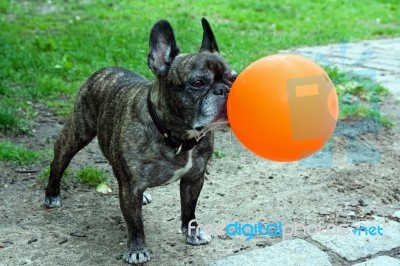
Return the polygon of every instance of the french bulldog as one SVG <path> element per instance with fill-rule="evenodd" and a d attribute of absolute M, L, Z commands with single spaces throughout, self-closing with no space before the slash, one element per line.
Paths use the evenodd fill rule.
<path fill-rule="evenodd" d="M 188 231 L 188 223 L 196 219 L 195 212 L 197 201 L 203 186 L 206 166 L 213 152 L 214 140 L 214 129 L 219 125 L 227 124 L 227 112 L 226 102 L 231 86 L 237 75 L 219 53 L 219 49 L 213 32 L 207 20 L 202 18 L 203 36 L 199 53 L 181 54 L 176 42 L 173 29 L 168 21 L 160 20 L 152 27 L 149 43 L 148 66 L 157 78 L 152 81 L 129 70 L 117 67 L 108 67 L 95 72 L 80 88 L 73 111 L 67 120 L 56 141 L 44 203 L 47 208 L 61 207 L 60 182 L 63 173 L 76 153 L 97 137 L 102 152 L 112 166 L 113 172 L 118 181 L 120 206 L 126 223 L 128 234 L 127 246 L 122 258 L 131 265 L 150 261 L 150 252 L 146 245 L 142 216 L 142 204 L 151 203 L 151 196 L 145 192 L 147 188 L 167 184 L 180 180 L 181 215 L 182 230 L 189 244 L 198 245 L 209 243 L 211 239 L 204 231 L 192 229 L 198 224 L 192 222 Z"/>

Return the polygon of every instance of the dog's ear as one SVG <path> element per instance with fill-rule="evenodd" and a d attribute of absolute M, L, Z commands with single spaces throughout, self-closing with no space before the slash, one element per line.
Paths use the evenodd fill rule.
<path fill-rule="evenodd" d="M 219 50 L 214 34 L 208 21 L 203 17 L 201 21 L 202 23 L 203 31 L 203 35 L 202 44 L 200 50 L 200 52 L 204 52 L 219 53 Z"/>
<path fill-rule="evenodd" d="M 147 61 L 149 67 L 152 71 L 157 77 L 162 76 L 166 76 L 168 72 L 169 68 L 173 61 L 180 51 L 176 43 L 174 33 L 172 28 L 168 21 L 164 20 L 159 20 L 153 27 L 150 34 L 149 47 L 149 52 Z"/>

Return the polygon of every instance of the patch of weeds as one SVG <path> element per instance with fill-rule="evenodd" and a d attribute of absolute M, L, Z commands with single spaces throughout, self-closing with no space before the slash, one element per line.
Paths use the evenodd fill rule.
<path fill-rule="evenodd" d="M 336 68 L 325 67 L 325 69 L 332 80 L 335 86 L 338 97 L 339 105 L 339 119 L 344 120 L 349 119 L 372 118 L 382 125 L 388 127 L 393 126 L 393 122 L 387 117 L 381 114 L 379 110 L 379 105 L 382 100 L 383 96 L 387 96 L 389 93 L 387 89 L 377 83 L 369 77 L 348 73 L 341 72 Z"/>
<path fill-rule="evenodd" d="M 9 130 L 17 126 L 18 122 L 18 118 L 17 113 L 15 110 L 11 109 L 4 109 L 0 110 L 0 130 Z"/>
<path fill-rule="evenodd" d="M 44 52 L 50 52 L 56 49 L 56 45 L 54 41 L 51 39 L 46 39 L 42 38 L 39 36 L 35 36 L 35 37 L 33 41 L 33 46 L 37 48 L 39 51 Z"/>
<path fill-rule="evenodd" d="M 22 164 L 27 164 L 37 162 L 39 161 L 43 153 L 44 152 L 25 148 L 19 145 L 13 144 L 12 142 L 8 141 L 0 141 L 0 161 L 14 162 Z"/>
<path fill-rule="evenodd" d="M 48 167 L 44 169 L 39 173 L 38 178 L 39 182 L 43 184 L 46 184 L 50 175 L 50 166 L 48 166 Z M 67 168 L 64 172 L 61 181 L 63 185 L 68 185 L 71 183 L 73 175 L 72 170 L 71 172 L 70 168 Z"/>
<path fill-rule="evenodd" d="M 223 158 L 227 156 L 225 152 L 221 150 L 214 150 L 213 154 L 213 158 L 214 157 L 218 159 Z"/>
<path fill-rule="evenodd" d="M 73 107 L 73 103 L 70 99 L 66 100 L 63 100 L 59 99 L 61 100 L 56 100 L 46 101 L 46 104 L 56 115 L 65 116 L 69 115 L 72 111 Z"/>
<path fill-rule="evenodd" d="M 87 185 L 96 187 L 98 185 L 102 183 L 107 183 L 109 178 L 107 173 L 105 171 L 98 168 L 92 167 L 84 167 L 76 172 L 76 177 L 78 181 L 79 182 L 83 184 L 87 184 Z"/>
<path fill-rule="evenodd" d="M 393 127 L 395 125 L 394 121 L 393 121 L 389 118 L 385 116 L 380 116 L 379 119 L 380 124 L 386 127 Z"/>
<path fill-rule="evenodd" d="M 34 107 L 31 101 L 26 101 L 21 99 L 16 96 L 9 98 L 5 98 L 0 95 L 0 131 L 10 131 L 16 133 L 31 133 L 34 124 L 33 119 L 38 114 Z"/>
<path fill-rule="evenodd" d="M 52 160 L 53 158 L 54 152 L 53 154 L 54 150 L 53 147 L 48 147 L 48 148 L 40 150 L 41 156 L 42 161 L 47 161 L 47 162 Z"/>

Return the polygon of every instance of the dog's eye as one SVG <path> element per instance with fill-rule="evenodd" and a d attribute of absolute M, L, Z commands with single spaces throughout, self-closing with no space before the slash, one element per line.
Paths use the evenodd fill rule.
<path fill-rule="evenodd" d="M 191 82 L 190 85 L 195 88 L 200 88 L 204 86 L 206 84 L 201 80 L 198 80 Z"/>

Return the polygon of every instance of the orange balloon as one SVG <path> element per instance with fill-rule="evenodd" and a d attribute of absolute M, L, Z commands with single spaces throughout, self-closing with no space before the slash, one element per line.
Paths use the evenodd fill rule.
<path fill-rule="evenodd" d="M 243 145 L 256 154 L 267 159 L 283 162 L 299 160 L 309 156 L 321 149 L 333 133 L 338 119 L 338 101 L 336 91 L 332 82 L 324 70 L 314 62 L 302 56 L 287 54 L 280 54 L 265 57 L 249 65 L 236 79 L 229 94 L 227 104 L 227 110 L 229 122 L 234 133 Z"/>

